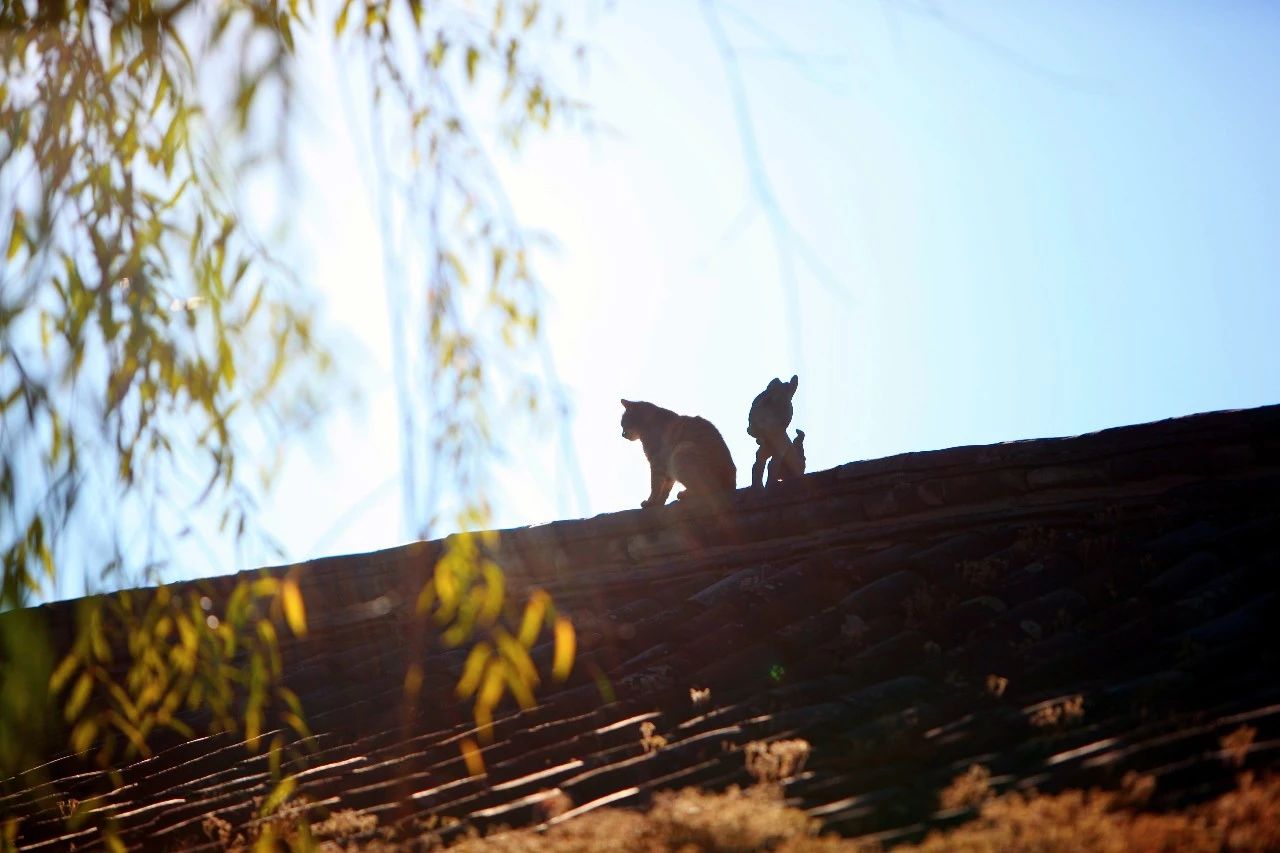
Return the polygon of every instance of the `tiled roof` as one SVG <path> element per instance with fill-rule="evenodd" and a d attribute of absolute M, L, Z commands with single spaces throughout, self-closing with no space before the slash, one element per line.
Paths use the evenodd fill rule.
<path fill-rule="evenodd" d="M 469 708 L 452 695 L 467 652 L 434 643 L 412 617 L 413 603 L 442 546 L 437 542 L 310 562 L 298 574 L 308 606 L 309 636 L 281 641 L 288 681 L 301 697 L 320 747 L 297 778 L 316 815 L 348 807 L 376 816 L 383 833 L 401 841 L 419 837 L 446 815 L 476 827 L 537 824 L 551 791 L 576 814 L 601 805 L 642 805 L 657 790 L 694 785 L 715 789 L 749 782 L 741 748 L 749 742 L 801 736 L 813 746 L 806 769 L 785 784 L 786 798 L 841 834 L 901 841 L 958 818 L 937 806 L 938 790 L 975 762 L 990 768 L 997 788 L 1114 785 L 1128 769 L 1155 774 L 1158 806 L 1176 806 L 1221 792 L 1233 783 L 1219 740 L 1245 723 L 1257 729 L 1245 766 L 1274 768 L 1280 761 L 1280 596 L 1280 406 L 1182 418 L 1081 436 L 908 454 L 826 470 L 762 491 L 739 490 L 727 511 L 678 505 L 500 532 L 500 552 L 510 588 L 543 586 L 578 627 L 578 658 L 567 684 L 541 686 L 536 709 L 499 713 L 483 776 L 469 776 L 458 745 L 474 731 Z M 90 829 L 72 840 L 59 816 L 57 799 L 100 796 L 129 844 L 163 848 L 209 843 L 200 823 L 209 812 L 243 826 L 269 785 L 268 760 L 225 734 L 176 744 L 109 777 L 69 755 L 48 766 L 49 786 L 0 801 L 0 813 L 23 814 L 18 843 L 49 850 L 98 837 Z M 402 703 L 405 666 L 419 658 L 427 675 L 423 699 L 411 710 Z M 667 745 L 646 752 L 640 726 L 648 721 Z M 67 606 L 45 607 L 56 625 L 69 618 Z M 534 648 L 534 659 L 546 668 L 550 644 Z M 710 689 L 710 698 L 695 706 L 690 688 Z"/>

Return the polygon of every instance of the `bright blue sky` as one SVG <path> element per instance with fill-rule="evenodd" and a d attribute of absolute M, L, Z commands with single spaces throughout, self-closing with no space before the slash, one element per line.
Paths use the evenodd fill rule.
<path fill-rule="evenodd" d="M 745 486 L 755 447 L 744 427 L 750 400 L 772 378 L 801 374 L 794 426 L 806 430 L 810 471 L 900 452 L 1082 432 L 1196 412 L 1280 402 L 1280 238 L 1280 118 L 1273 91 L 1280 74 L 1280 5 L 1263 2 L 897 2 L 719 3 L 721 22 L 741 57 L 753 125 L 768 178 L 794 235 L 798 337 L 793 338 L 777 246 L 751 189 L 725 71 L 699 4 L 681 0 L 621 0 L 586 30 L 594 50 L 582 91 L 611 133 L 538 139 L 503 167 L 517 209 L 530 225 L 554 233 L 561 247 L 540 266 L 552 301 L 548 329 L 561 374 L 573 394 L 575 443 L 589 500 L 578 507 L 554 473 L 555 442 L 517 435 L 496 498 L 496 524 L 511 526 L 636 507 L 647 492 L 647 467 L 640 448 L 619 436 L 620 396 L 711 418 L 728 440 Z M 283 540 L 292 559 L 389 547 L 405 540 L 396 470 L 399 451 L 375 220 L 338 113 L 322 115 L 329 132 L 310 135 L 303 166 L 317 176 L 296 224 L 317 253 L 306 273 L 326 291 L 330 319 L 361 343 L 362 404 L 342 407 L 320 438 L 293 450 L 263 520 Z M 800 257 L 808 250 L 830 274 L 816 276 Z"/>

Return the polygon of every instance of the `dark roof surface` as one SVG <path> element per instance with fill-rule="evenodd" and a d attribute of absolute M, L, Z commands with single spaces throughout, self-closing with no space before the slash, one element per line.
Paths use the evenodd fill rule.
<path fill-rule="evenodd" d="M 1175 806 L 1219 793 L 1233 783 L 1218 740 L 1247 723 L 1257 730 L 1246 767 L 1280 764 L 1280 597 L 1280 406 L 1188 417 L 1086 435 L 919 453 L 844 465 L 761 491 L 739 490 L 726 511 L 678 505 L 500 532 L 500 557 L 511 589 L 541 585 L 577 625 L 578 657 L 567 684 L 541 686 L 536 709 L 498 713 L 493 743 L 482 750 L 487 775 L 469 777 L 458 745 L 474 732 L 469 706 L 452 695 L 467 653 L 425 637 L 411 611 L 441 546 L 432 542 L 305 564 L 299 572 L 311 630 L 304 639 L 282 639 L 287 680 L 301 697 L 319 744 L 297 781 L 318 814 L 348 807 L 374 815 L 401 840 L 419 836 L 441 815 L 475 826 L 538 824 L 549 790 L 563 793 L 577 813 L 602 805 L 642 805 L 658 789 L 751 783 L 740 748 L 751 741 L 801 737 L 813 745 L 807 767 L 785 784 L 785 797 L 842 834 L 907 840 L 956 817 L 937 808 L 937 791 L 975 762 L 989 767 L 997 787 L 1034 786 L 1044 790 L 1117 783 L 1128 769 L 1157 777 L 1156 805 Z M 18 843 L 48 850 L 97 838 L 96 829 L 70 834 L 59 815 L 58 800 L 99 796 L 129 845 L 180 847 L 209 842 L 200 825 L 209 812 L 241 827 L 271 784 L 266 756 L 248 754 L 233 735 L 177 743 L 110 776 L 69 755 L 48 766 L 49 785 L 2 801 L 0 812 L 24 815 Z M 425 670 L 424 698 L 411 710 L 402 701 L 406 667 L 417 659 Z M 648 753 L 640 742 L 645 721 L 667 745 Z M 69 618 L 69 606 L 44 607 L 57 626 Z M 533 651 L 543 670 L 551 654 L 549 643 Z M 695 705 L 690 688 L 710 689 L 710 699 Z"/>

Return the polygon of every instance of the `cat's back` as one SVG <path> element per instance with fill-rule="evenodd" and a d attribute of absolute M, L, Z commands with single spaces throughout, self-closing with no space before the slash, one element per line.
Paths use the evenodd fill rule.
<path fill-rule="evenodd" d="M 709 451 L 717 451 L 721 449 L 728 455 L 728 449 L 721 433 L 710 421 L 699 416 L 678 416 L 667 426 L 668 446 L 673 447 L 687 442 Z"/>

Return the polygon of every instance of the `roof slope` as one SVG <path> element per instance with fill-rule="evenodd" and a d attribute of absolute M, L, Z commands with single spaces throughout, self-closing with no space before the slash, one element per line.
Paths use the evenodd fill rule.
<path fill-rule="evenodd" d="M 910 454 L 846 465 L 758 492 L 739 490 L 726 511 L 678 505 L 500 532 L 500 554 L 511 586 L 544 586 L 577 626 L 580 652 L 568 684 L 542 687 L 537 708 L 500 717 L 484 754 L 487 776 L 468 777 L 458 743 L 472 731 L 468 708 L 451 695 L 466 654 L 425 638 L 410 612 L 441 545 L 428 543 L 305 564 L 301 574 L 311 630 L 306 639 L 281 641 L 289 683 L 300 694 L 321 749 L 299 775 L 299 793 L 324 810 L 362 809 L 399 840 L 420 836 L 443 814 L 480 827 L 539 823 L 547 792 L 558 788 L 579 813 L 602 804 L 643 804 L 656 789 L 750 783 L 740 747 L 754 740 L 802 736 L 814 747 L 806 769 L 786 783 L 787 798 L 844 835 L 876 835 L 887 842 L 914 837 L 957 816 L 937 809 L 937 791 L 975 761 L 990 768 L 998 787 L 1114 784 L 1131 768 L 1157 776 L 1156 806 L 1204 799 L 1232 784 L 1219 740 L 1245 723 L 1257 729 L 1245 766 L 1280 764 L 1280 683 L 1276 624 L 1280 624 L 1280 406 L 1188 417 L 1080 436 Z M 225 735 L 178 744 L 109 778 L 69 756 L 48 767 L 54 787 L 3 800 L 0 811 L 24 814 L 19 843 L 57 848 L 71 839 L 58 816 L 57 798 L 100 796 L 128 842 L 177 847 L 207 841 L 200 823 L 209 812 L 242 826 L 269 785 L 267 762 Z M 401 701 L 405 667 L 416 658 L 425 662 L 426 696 L 411 710 Z M 640 744 L 645 721 L 667 744 L 652 752 Z M 69 607 L 46 607 L 55 623 L 68 619 Z M 690 688 L 710 689 L 710 699 L 695 705 Z"/>

